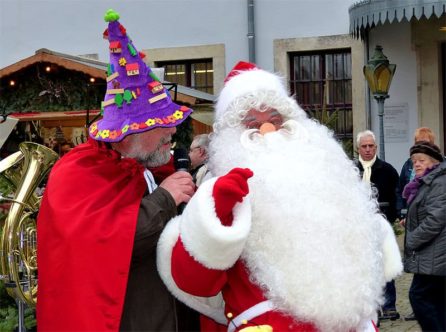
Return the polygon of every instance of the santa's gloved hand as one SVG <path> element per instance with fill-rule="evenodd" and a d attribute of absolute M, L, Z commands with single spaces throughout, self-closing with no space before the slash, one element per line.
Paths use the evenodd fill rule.
<path fill-rule="evenodd" d="M 213 187 L 213 197 L 215 201 L 215 207 L 217 216 L 224 226 L 232 226 L 233 214 L 232 212 L 233 208 L 237 202 L 242 202 L 243 198 L 249 193 L 249 189 L 247 180 L 254 175 L 250 169 L 234 168 L 227 174 L 218 178 Z"/>

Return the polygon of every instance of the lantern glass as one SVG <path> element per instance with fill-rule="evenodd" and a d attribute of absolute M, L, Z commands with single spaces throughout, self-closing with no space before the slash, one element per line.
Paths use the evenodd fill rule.
<path fill-rule="evenodd" d="M 367 80 L 370 89 L 373 95 L 378 95 L 382 96 L 388 94 L 389 89 L 396 68 L 396 64 L 390 64 L 386 56 L 382 52 L 382 47 L 377 44 L 373 57 L 369 61 L 363 68 L 364 75 Z"/>
<path fill-rule="evenodd" d="M 369 65 L 365 65 L 367 66 L 364 66 L 364 74 L 368 83 L 370 89 L 372 93 L 375 93 L 376 91 L 376 79 L 374 73 L 374 66 Z"/>
<path fill-rule="evenodd" d="M 381 94 L 387 94 L 389 90 L 391 81 L 393 77 L 394 71 L 394 66 L 390 65 L 381 65 L 376 68 L 374 75 L 376 79 L 376 93 Z"/>

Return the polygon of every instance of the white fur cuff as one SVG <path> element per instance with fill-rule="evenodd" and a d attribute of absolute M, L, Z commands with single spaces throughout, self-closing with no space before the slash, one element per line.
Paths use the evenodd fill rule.
<path fill-rule="evenodd" d="M 248 195 L 242 202 L 236 205 L 233 210 L 234 218 L 232 226 L 227 227 L 222 225 L 220 220 L 217 216 L 215 210 L 215 203 L 212 193 L 217 177 L 202 184 L 188 204 L 181 217 L 180 228 L 180 234 L 184 245 L 187 251 L 199 262 L 208 268 L 224 270 L 230 268 L 237 260 L 240 257 L 250 230 L 251 224 L 251 207 Z"/>
<path fill-rule="evenodd" d="M 190 307 L 224 325 L 228 324 L 224 312 L 225 304 L 222 297 L 222 294 L 220 293 L 213 297 L 200 297 L 191 295 L 181 290 L 176 284 L 172 276 L 171 270 L 172 258 L 172 251 L 179 238 L 179 227 L 180 217 L 178 216 L 169 222 L 163 231 L 159 240 L 157 250 L 157 265 L 159 273 L 163 281 L 172 294 L 181 301 Z"/>

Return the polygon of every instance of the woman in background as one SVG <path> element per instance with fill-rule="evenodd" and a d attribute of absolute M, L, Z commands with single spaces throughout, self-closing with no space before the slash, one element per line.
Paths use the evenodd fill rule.
<path fill-rule="evenodd" d="M 446 331 L 446 198 L 446 164 L 440 150 L 436 145 L 426 141 L 421 141 L 411 147 L 410 153 L 415 173 L 415 178 L 405 186 L 402 196 L 407 200 L 408 208 L 406 223 L 404 258 L 404 271 L 415 274 L 409 292 L 409 297 L 416 319 L 424 331 Z"/>
<path fill-rule="evenodd" d="M 405 186 L 415 177 L 415 172 L 413 168 L 413 164 L 411 158 L 409 157 L 404 164 L 401 170 L 399 177 L 399 181 L 397 189 L 397 210 L 400 214 L 400 219 L 405 219 L 407 212 L 407 202 L 402 196 L 403 191 Z M 421 141 L 427 141 L 435 145 L 435 135 L 431 129 L 427 127 L 420 127 L 415 130 L 414 135 L 414 145 Z"/>

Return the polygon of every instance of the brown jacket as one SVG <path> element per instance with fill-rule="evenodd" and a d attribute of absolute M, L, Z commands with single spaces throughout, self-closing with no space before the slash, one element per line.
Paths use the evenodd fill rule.
<path fill-rule="evenodd" d="M 186 317 L 179 317 L 185 310 L 180 303 L 176 301 L 167 289 L 158 274 L 156 263 L 156 248 L 159 237 L 167 222 L 177 214 L 177 209 L 173 197 L 164 189 L 159 187 L 151 194 L 145 193 L 140 206 L 128 282 L 120 328 L 121 331 L 198 331 L 198 314 L 190 311 L 185 312 Z"/>

